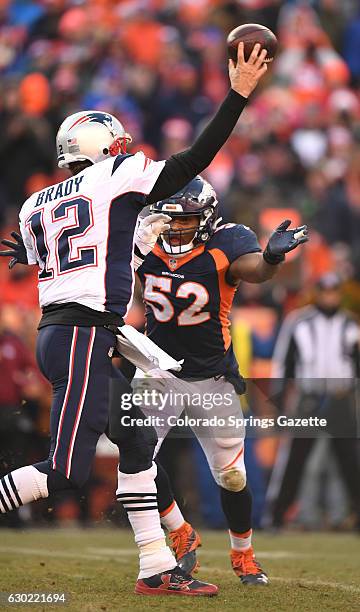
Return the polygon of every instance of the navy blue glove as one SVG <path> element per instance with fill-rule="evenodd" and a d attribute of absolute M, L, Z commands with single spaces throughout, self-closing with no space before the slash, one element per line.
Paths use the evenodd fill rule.
<path fill-rule="evenodd" d="M 11 248 L 11 250 L 0 251 L 0 256 L 4 256 L 12 258 L 9 263 L 9 269 L 11 269 L 18 263 L 27 265 L 28 263 L 27 254 L 25 246 L 21 235 L 14 231 L 10 235 L 14 238 L 15 242 L 10 241 L 5 239 L 1 240 L 1 244 Z"/>
<path fill-rule="evenodd" d="M 299 245 L 308 241 L 308 231 L 306 225 L 300 226 L 290 230 L 287 229 L 291 223 L 291 220 L 286 219 L 273 232 L 270 237 L 267 245 L 263 253 L 264 260 L 269 264 L 276 265 L 284 261 L 285 257 L 285 254 L 293 250 Z"/>

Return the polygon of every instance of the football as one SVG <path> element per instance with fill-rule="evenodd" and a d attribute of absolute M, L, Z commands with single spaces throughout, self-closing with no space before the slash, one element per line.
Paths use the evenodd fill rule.
<path fill-rule="evenodd" d="M 237 61 L 237 49 L 240 42 L 244 42 L 244 53 L 245 61 L 249 61 L 248 60 L 255 44 L 259 43 L 262 48 L 267 48 L 267 53 L 266 62 L 270 62 L 273 60 L 277 50 L 278 44 L 277 38 L 273 32 L 265 26 L 258 24 L 244 24 L 237 27 L 230 32 L 227 38 L 228 56 L 235 62 Z"/>

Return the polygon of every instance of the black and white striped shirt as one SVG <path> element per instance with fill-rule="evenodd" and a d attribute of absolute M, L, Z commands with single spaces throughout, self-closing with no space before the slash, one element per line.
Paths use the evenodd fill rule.
<path fill-rule="evenodd" d="M 286 318 L 280 330 L 274 352 L 272 373 L 275 378 L 284 379 L 295 378 L 299 380 L 300 388 L 305 392 L 317 392 L 345 390 L 352 386 L 354 378 L 359 376 L 360 368 L 359 349 L 360 331 L 359 326 L 345 310 L 338 310 L 334 315 L 328 316 L 315 306 L 308 306 L 292 313 Z"/>

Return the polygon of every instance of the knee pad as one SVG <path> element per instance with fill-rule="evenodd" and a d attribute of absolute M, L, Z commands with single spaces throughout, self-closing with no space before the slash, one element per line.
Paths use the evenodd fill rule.
<path fill-rule="evenodd" d="M 244 463 L 244 448 L 243 439 L 235 438 L 224 438 L 215 439 L 218 450 L 216 454 L 216 463 L 225 466 L 220 468 L 212 468 L 213 473 L 217 484 L 227 490 L 234 492 L 241 492 L 246 486 L 246 471 Z"/>
<path fill-rule="evenodd" d="M 218 476 L 217 483 L 223 488 L 229 491 L 234 492 L 239 492 L 243 490 L 246 486 L 246 471 L 235 466 L 228 468 L 218 472 Z"/>

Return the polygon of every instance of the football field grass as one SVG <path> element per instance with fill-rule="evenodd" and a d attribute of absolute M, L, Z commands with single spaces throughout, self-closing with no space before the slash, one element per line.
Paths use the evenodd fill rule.
<path fill-rule="evenodd" d="M 25 531 L 0 530 L 0 592 L 67 592 L 69 599 L 68 606 L 37 605 L 1 607 L 4 612 L 11 609 L 60 610 L 91 612 L 146 611 L 150 610 L 167 611 L 221 611 L 232 610 L 260 612 L 265 611 L 301 611 L 318 612 L 328 610 L 360 611 L 360 537 L 348 534 L 313 534 L 305 533 L 273 535 L 256 533 L 255 544 L 258 557 L 270 577 L 271 584 L 267 587 L 243 587 L 232 572 L 229 564 L 227 538 L 225 532 L 202 532 L 203 546 L 199 554 L 201 565 L 199 578 L 217 583 L 221 592 L 215 598 L 159 597 L 146 597 L 133 594 L 137 568 L 137 553 L 129 531 L 113 529 L 76 529 Z"/>

